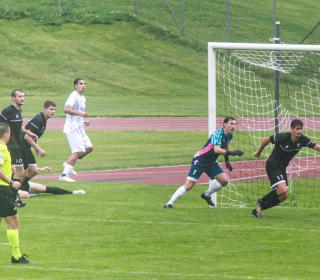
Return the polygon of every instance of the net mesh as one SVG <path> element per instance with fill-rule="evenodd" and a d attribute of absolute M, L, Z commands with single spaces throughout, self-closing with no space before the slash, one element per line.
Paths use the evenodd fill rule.
<path fill-rule="evenodd" d="M 270 136 L 275 133 L 275 110 L 279 113 L 278 119 L 280 132 L 290 131 L 290 123 L 293 118 L 300 118 L 304 123 L 304 134 L 320 144 L 320 56 L 318 52 L 286 51 L 236 50 L 217 50 L 217 115 L 222 116 L 232 115 L 237 118 L 238 127 L 230 148 L 243 149 L 246 153 L 241 162 L 233 162 L 234 169 L 229 175 L 232 182 L 218 194 L 218 202 L 220 206 L 239 207 L 254 205 L 257 198 L 268 192 L 270 186 L 266 176 L 265 167 L 265 162 L 274 145 L 267 146 L 260 158 L 256 159 L 253 155 L 260 145 L 264 137 Z M 319 153 L 312 149 L 304 148 L 300 152 L 290 164 L 287 170 L 289 181 L 290 198 L 284 205 L 294 205 L 304 207 L 318 207 L 317 202 L 320 197 L 320 172 L 316 172 L 320 162 Z M 280 99 L 278 104 L 275 100 L 275 71 L 278 71 L 280 79 Z M 221 118 L 219 119 L 218 127 L 222 125 Z"/>

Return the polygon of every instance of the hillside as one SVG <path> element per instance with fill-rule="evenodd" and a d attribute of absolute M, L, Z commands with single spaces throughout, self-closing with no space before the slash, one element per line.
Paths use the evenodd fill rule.
<path fill-rule="evenodd" d="M 97 116 L 207 116 L 207 41 L 225 41 L 225 1 L 185 1 L 184 14 L 185 36 L 181 36 L 163 1 L 83 1 L 61 1 L 61 16 L 57 15 L 56 1 L 28 0 L 18 3 L 12 0 L 5 0 L 0 3 L 0 32 L 1 60 L 0 65 L 1 81 L 0 103 L 3 108 L 10 100 L 8 96 L 12 88 L 23 88 L 28 96 L 24 110 L 25 116 L 29 116 L 40 109 L 44 99 L 49 98 L 55 100 L 61 108 L 67 94 L 72 88 L 72 80 L 77 76 L 84 76 L 88 83 L 88 111 Z M 250 0 L 231 5 L 231 40 L 241 42 L 248 41 L 267 42 L 272 33 L 272 5 Z M 295 44 L 307 33 L 318 19 L 317 9 L 318 3 L 310 0 L 304 1 L 292 1 L 288 4 L 278 0 L 278 18 L 282 23 L 281 40 Z M 179 16 L 179 1 L 169 1 L 173 10 Z M 319 42 L 319 33 L 317 30 L 306 43 Z M 60 108 L 58 115 L 63 115 Z"/>

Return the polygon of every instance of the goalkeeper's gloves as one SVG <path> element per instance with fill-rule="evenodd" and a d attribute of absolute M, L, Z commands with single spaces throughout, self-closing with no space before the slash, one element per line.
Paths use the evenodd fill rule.
<path fill-rule="evenodd" d="M 237 156 L 235 155 L 240 156 L 241 156 L 245 153 L 241 150 L 236 150 L 232 151 L 227 151 L 225 155 L 230 156 L 228 155 L 233 156 Z"/>
<path fill-rule="evenodd" d="M 233 169 L 233 168 L 230 162 L 228 161 L 226 161 L 225 164 L 226 168 L 230 171 L 234 170 Z"/>

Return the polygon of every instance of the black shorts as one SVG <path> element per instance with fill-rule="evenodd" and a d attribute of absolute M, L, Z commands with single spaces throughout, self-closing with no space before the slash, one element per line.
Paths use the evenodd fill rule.
<path fill-rule="evenodd" d="M 272 189 L 276 187 L 278 184 L 282 183 L 286 183 L 287 186 L 288 184 L 287 176 L 286 172 L 286 168 L 278 165 L 272 164 L 271 163 L 267 161 L 266 166 L 266 170 L 271 186 Z"/>
<path fill-rule="evenodd" d="M 22 165 L 23 163 L 23 154 L 21 146 L 17 145 L 10 145 L 9 143 L 8 148 L 8 149 L 10 153 L 11 157 L 11 161 L 12 165 Z"/>
<path fill-rule="evenodd" d="M 31 148 L 25 148 L 23 151 L 23 160 L 24 168 L 26 169 L 29 167 L 27 166 L 31 164 L 35 165 L 36 164 L 36 160 L 34 154 L 32 153 Z"/>
<path fill-rule="evenodd" d="M 0 186 L 0 217 L 2 217 L 13 216 L 17 214 L 16 203 L 17 191 L 11 187 L 7 186 Z"/>

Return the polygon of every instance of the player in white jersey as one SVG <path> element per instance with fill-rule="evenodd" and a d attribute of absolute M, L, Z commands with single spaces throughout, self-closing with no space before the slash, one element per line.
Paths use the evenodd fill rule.
<path fill-rule="evenodd" d="M 59 178 L 60 181 L 75 182 L 75 180 L 69 177 L 69 173 L 76 175 L 74 167 L 78 159 L 82 159 L 84 157 L 94 149 L 91 142 L 85 131 L 85 126 L 89 126 L 89 122 L 86 118 L 88 114 L 85 112 L 86 100 L 84 94 L 86 87 L 86 81 L 82 78 L 78 78 L 74 80 L 74 86 L 75 90 L 70 94 L 65 104 L 64 111 L 66 115 L 65 123 L 63 131 L 66 136 L 71 150 L 71 154 L 63 165 L 64 169 Z"/>

